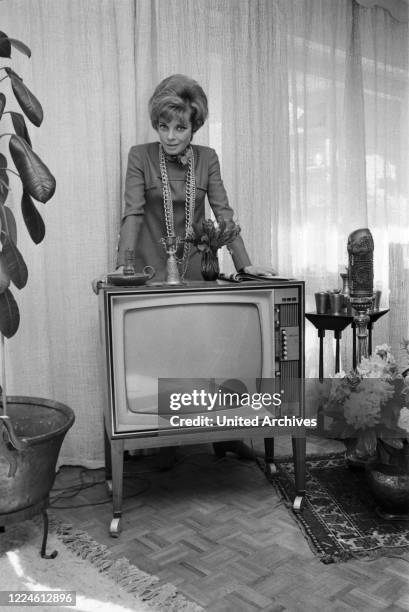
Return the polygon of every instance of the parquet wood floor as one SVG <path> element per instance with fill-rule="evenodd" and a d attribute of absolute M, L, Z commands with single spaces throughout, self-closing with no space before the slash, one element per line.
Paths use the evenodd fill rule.
<path fill-rule="evenodd" d="M 125 494 L 122 533 L 119 539 L 110 538 L 108 530 L 113 511 L 110 503 L 99 503 L 107 499 L 103 470 L 97 470 L 81 475 L 84 482 L 102 481 L 95 486 L 85 489 L 75 497 L 58 500 L 58 506 L 92 504 L 74 509 L 53 509 L 54 515 L 86 531 L 99 542 L 107 545 L 115 556 L 124 556 L 140 568 L 178 587 L 179 591 L 211 612 L 352 611 L 373 612 L 379 610 L 394 612 L 409 610 L 409 562 L 398 558 L 383 557 L 374 561 L 353 560 L 346 563 L 324 565 L 315 558 L 296 523 L 256 464 L 231 457 L 216 461 L 209 446 L 181 447 L 179 462 L 172 470 L 159 472 L 155 467 L 156 456 L 134 458 L 125 463 Z M 72 486 L 80 483 L 81 469 L 74 467 L 62 467 L 56 479 L 55 489 Z M 278 453 L 290 453 L 289 439 L 279 439 Z M 318 444 L 308 444 L 308 452 L 320 452 L 326 444 L 322 439 Z"/>

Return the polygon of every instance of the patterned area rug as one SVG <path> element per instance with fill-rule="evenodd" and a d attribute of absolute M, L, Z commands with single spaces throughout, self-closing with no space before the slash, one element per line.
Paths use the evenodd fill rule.
<path fill-rule="evenodd" d="M 379 517 L 375 510 L 376 505 L 367 486 L 364 472 L 350 469 L 346 466 L 343 454 L 336 454 L 307 458 L 307 492 L 301 513 L 293 515 L 303 531 L 312 549 L 324 563 L 344 561 L 355 557 L 375 557 L 381 555 L 409 555 L 409 521 L 387 521 Z M 290 507 L 295 494 L 294 485 L 294 469 L 292 459 L 277 460 L 278 473 L 273 477 L 273 482 Z"/>

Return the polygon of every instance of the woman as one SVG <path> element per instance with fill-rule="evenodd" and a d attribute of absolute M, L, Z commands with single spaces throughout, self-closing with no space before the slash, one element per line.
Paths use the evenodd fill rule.
<path fill-rule="evenodd" d="M 192 145 L 193 136 L 206 120 L 208 112 L 207 98 L 201 86 L 191 78 L 177 74 L 165 79 L 157 86 L 148 104 L 151 122 L 158 135 L 159 142 L 153 142 L 132 147 L 129 153 L 125 187 L 125 207 L 120 232 L 117 259 L 117 272 L 122 274 L 128 250 L 133 252 L 135 271 L 140 272 L 147 264 L 156 270 L 155 281 L 165 280 L 167 256 L 164 246 L 165 238 L 171 235 L 177 236 L 179 245 L 177 252 L 181 279 L 201 279 L 200 266 L 200 254 L 182 241 L 194 225 L 205 219 L 205 199 L 206 195 L 216 218 L 223 217 L 228 226 L 234 224 L 233 215 L 221 177 L 218 158 L 215 151 L 209 147 Z M 252 265 L 242 239 L 240 235 L 228 247 L 237 270 L 257 275 L 270 276 L 275 272 L 269 267 Z M 216 443 L 214 447 L 217 455 L 222 456 L 228 450 L 247 458 L 255 456 L 241 441 Z M 168 467 L 173 457 L 173 449 L 162 450 L 162 467 Z"/>
<path fill-rule="evenodd" d="M 145 265 L 153 266 L 156 272 L 155 281 L 165 280 L 167 258 L 163 239 L 172 234 L 177 236 L 179 244 L 177 254 L 181 276 L 186 279 L 201 279 L 200 268 L 200 254 L 183 242 L 193 223 L 200 223 L 205 217 L 205 199 L 206 195 L 216 218 L 223 217 L 229 226 L 233 223 L 233 210 L 229 205 L 227 195 L 221 178 L 218 157 L 212 148 L 191 144 L 193 135 L 205 122 L 208 112 L 207 98 L 201 86 L 191 78 L 177 74 L 164 79 L 156 88 L 149 102 L 149 109 L 151 122 L 158 135 L 159 141 L 132 147 L 129 153 L 125 187 L 125 206 L 119 238 L 117 261 L 117 271 L 122 274 L 127 251 L 133 251 L 136 272 L 141 271 Z M 229 247 L 236 269 L 265 276 L 275 273 L 270 267 L 252 265 L 242 239 L 239 235 Z"/>

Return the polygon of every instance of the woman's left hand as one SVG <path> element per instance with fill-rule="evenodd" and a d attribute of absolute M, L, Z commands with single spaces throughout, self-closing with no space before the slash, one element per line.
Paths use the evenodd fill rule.
<path fill-rule="evenodd" d="M 256 276 L 271 277 L 277 274 L 277 272 L 272 268 L 268 266 L 258 265 L 251 265 L 243 268 L 243 271 L 248 274 L 254 275 Z"/>

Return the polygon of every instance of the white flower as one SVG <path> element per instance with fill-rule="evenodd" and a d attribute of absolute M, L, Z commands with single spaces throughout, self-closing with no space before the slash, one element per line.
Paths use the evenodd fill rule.
<path fill-rule="evenodd" d="M 351 425 L 356 429 L 362 429 L 372 427 L 381 421 L 381 406 L 394 395 L 394 389 L 392 385 L 384 380 L 377 379 L 369 381 L 361 381 L 354 392 L 347 398 L 344 404 L 344 414 L 346 422 Z"/>
<path fill-rule="evenodd" d="M 390 351 L 390 347 L 386 344 L 376 346 L 375 354 L 367 358 L 362 358 L 361 363 L 358 365 L 357 370 L 358 374 L 363 378 L 377 378 L 392 379 L 401 378 L 401 376 L 398 372 L 396 361 Z"/>
<path fill-rule="evenodd" d="M 404 429 L 409 432 L 409 410 L 407 407 L 403 407 L 400 411 L 400 413 L 398 421 L 398 426 L 402 429 Z"/>
<path fill-rule="evenodd" d="M 345 403 L 344 410 L 344 414 L 346 422 L 354 427 L 354 429 L 361 429 L 375 426 L 380 420 L 380 415 L 381 417 L 379 402 L 376 401 L 372 403 L 367 402 L 365 407 L 361 405 L 358 395 L 360 394 L 355 394 L 348 399 Z"/>

